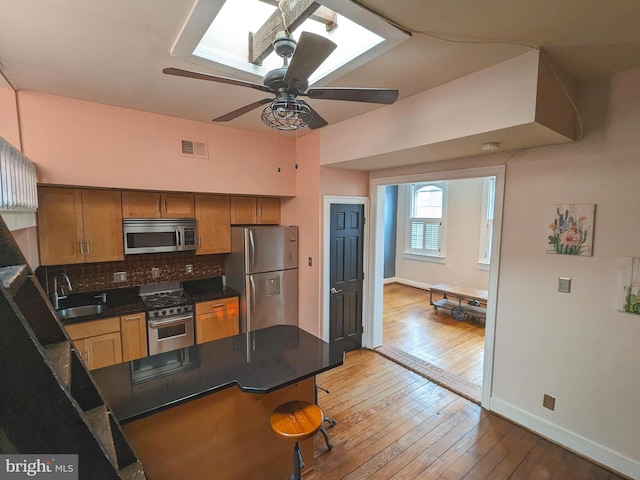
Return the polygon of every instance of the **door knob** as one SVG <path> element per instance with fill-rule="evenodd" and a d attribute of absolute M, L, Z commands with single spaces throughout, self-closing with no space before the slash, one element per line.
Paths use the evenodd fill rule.
<path fill-rule="evenodd" d="M 332 294 L 335 294 L 340 292 L 343 290 L 336 290 L 336 289 L 332 287 L 330 290 L 331 295 Z"/>

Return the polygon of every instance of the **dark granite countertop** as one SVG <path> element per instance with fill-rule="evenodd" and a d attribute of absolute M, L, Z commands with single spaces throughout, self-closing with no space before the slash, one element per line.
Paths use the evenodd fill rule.
<path fill-rule="evenodd" d="M 308 378 L 342 364 L 344 356 L 342 351 L 297 327 L 289 325 L 278 325 L 267 328 L 112 366 L 93 371 L 93 376 L 117 419 L 123 424 L 194 399 L 236 385 L 244 392 L 265 394 Z"/>
<path fill-rule="evenodd" d="M 61 307 L 68 307 L 98 303 L 96 296 L 104 292 L 107 298 L 104 310 L 99 314 L 93 314 L 61 320 L 64 325 L 89 321 L 141 312 L 145 312 L 145 307 L 139 296 L 139 287 L 129 287 L 128 288 L 114 289 L 97 292 L 90 292 L 75 294 L 70 294 L 60 302 Z M 223 285 L 221 277 L 214 277 L 206 279 L 187 281 L 183 282 L 184 290 L 195 303 L 239 296 L 238 292 Z"/>

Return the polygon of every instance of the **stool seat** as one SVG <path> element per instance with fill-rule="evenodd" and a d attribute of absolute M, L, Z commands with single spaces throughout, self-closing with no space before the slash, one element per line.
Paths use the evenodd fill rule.
<path fill-rule="evenodd" d="M 278 406 L 272 413 L 270 419 L 271 428 L 279 438 L 292 441 L 301 441 L 312 437 L 321 429 L 324 416 L 322 411 L 316 404 L 304 401 L 291 401 Z"/>

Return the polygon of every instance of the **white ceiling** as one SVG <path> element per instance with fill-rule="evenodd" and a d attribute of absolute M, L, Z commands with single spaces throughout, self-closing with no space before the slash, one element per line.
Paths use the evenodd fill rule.
<path fill-rule="evenodd" d="M 0 5 L 0 63 L 9 80 L 17 89 L 35 91 L 207 122 L 213 118 L 262 98 L 264 94 L 256 90 L 164 75 L 162 69 L 169 66 L 226 75 L 170 56 L 169 52 L 191 10 L 195 0 L 1 0 Z M 414 32 L 422 32 L 466 43 L 454 43 L 415 33 L 411 39 L 331 83 L 331 86 L 399 88 L 401 99 L 526 52 L 530 48 L 516 43 L 542 46 L 553 61 L 581 82 L 640 65 L 640 1 L 636 0 L 405 0 L 391 2 L 387 0 L 360 0 L 361 4 Z M 336 123 L 380 106 L 347 102 L 312 100 L 311 104 L 329 123 Z M 261 123 L 258 109 L 228 123 L 230 127 L 276 133 Z"/>

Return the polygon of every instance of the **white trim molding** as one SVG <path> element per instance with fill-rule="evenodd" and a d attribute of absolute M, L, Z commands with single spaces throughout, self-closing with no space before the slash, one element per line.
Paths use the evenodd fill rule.
<path fill-rule="evenodd" d="M 496 413 L 538 434 L 575 452 L 631 478 L 640 480 L 640 463 L 607 448 L 575 433 L 560 427 L 530 413 L 520 409 L 494 396 L 491 401 L 491 410 Z"/>
<path fill-rule="evenodd" d="M 491 390 L 493 374 L 493 365 L 499 262 L 499 255 L 504 188 L 505 168 L 504 164 L 491 166 L 448 171 L 427 172 L 396 176 L 374 178 L 370 179 L 371 213 L 369 220 L 370 244 L 368 260 L 369 264 L 367 310 L 370 314 L 364 317 L 364 330 L 365 346 L 372 348 L 382 344 L 384 240 L 385 190 L 388 185 L 496 176 L 496 185 L 494 215 L 494 240 L 492 246 L 492 260 L 489 272 L 488 300 L 485 335 L 484 362 L 482 396 L 482 406 L 491 410 Z"/>

